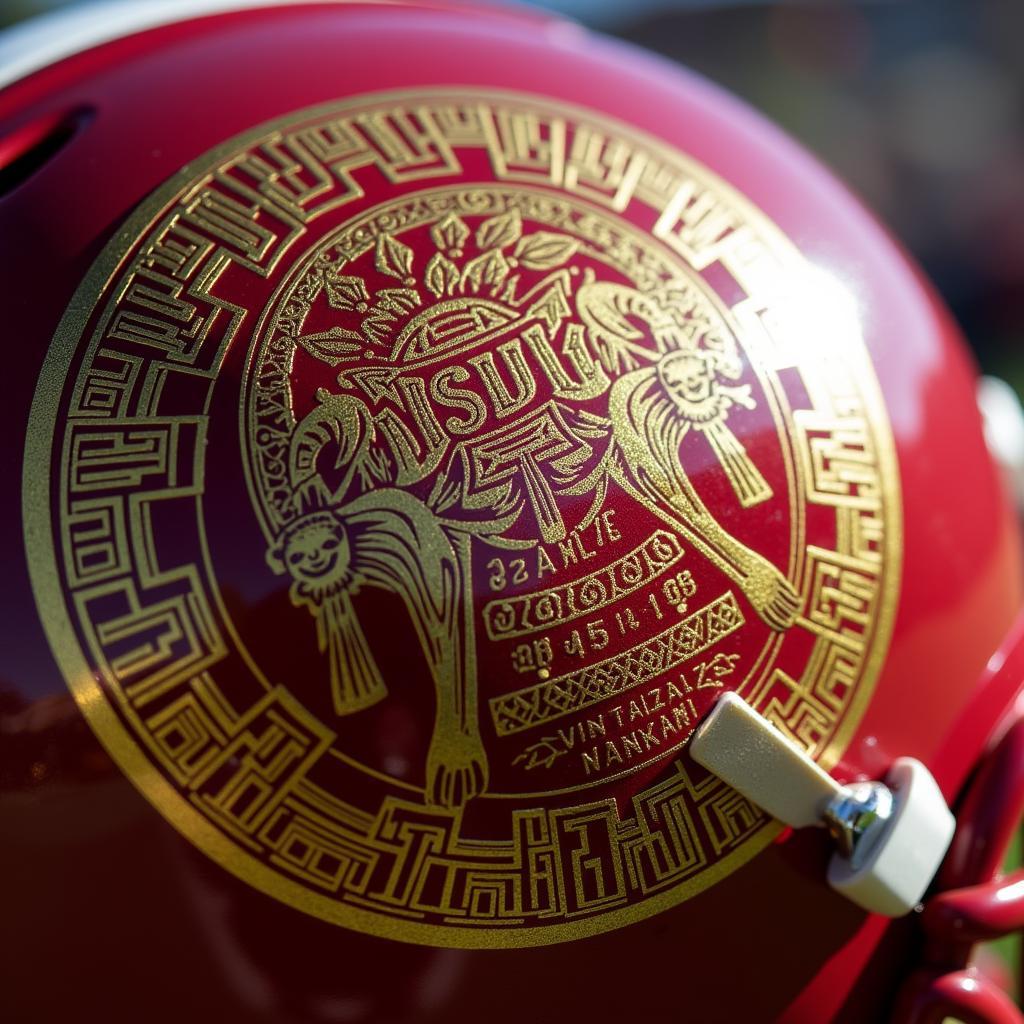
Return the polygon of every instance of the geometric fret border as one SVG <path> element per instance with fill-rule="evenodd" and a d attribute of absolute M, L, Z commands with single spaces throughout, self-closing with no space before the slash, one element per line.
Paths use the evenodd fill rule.
<path fill-rule="evenodd" d="M 811 407 L 787 413 L 802 501 L 835 517 L 835 544 L 801 552 L 804 609 L 796 627 L 813 637 L 810 657 L 797 678 L 775 668 L 748 682 L 743 696 L 827 768 L 837 762 L 865 708 L 887 650 L 898 590 L 902 547 L 898 473 L 884 405 L 853 315 L 827 303 L 832 347 L 808 342 L 805 310 L 814 272 L 764 215 L 705 168 L 648 136 L 589 111 L 513 94 L 424 90 L 367 96 L 283 119 L 245 134 L 177 176 L 144 203 L 98 259 L 69 306 L 41 372 L 26 443 L 23 489 L 25 537 L 35 598 L 57 661 L 87 720 L 119 765 L 162 814 L 212 858 L 259 889 L 328 920 L 394 939 L 464 947 L 532 945 L 576 938 L 639 920 L 700 892 L 763 849 L 779 830 L 735 792 L 681 760 L 623 809 L 608 801 L 512 811 L 508 836 L 486 845 L 462 834 L 462 813 L 393 795 L 371 813 L 318 786 L 314 769 L 335 736 L 282 687 L 260 683 L 260 695 L 243 705 L 217 685 L 217 666 L 233 652 L 232 634 L 201 559 L 176 561 L 166 553 L 169 529 L 200 521 L 209 394 L 226 351 L 246 323 L 246 311 L 218 294 L 218 281 L 232 272 L 267 278 L 316 217 L 361 198 L 382 179 L 396 185 L 458 176 L 462 150 L 485 152 L 495 180 L 558 190 L 620 215 L 636 206 L 654 212 L 653 236 L 697 272 L 723 267 L 747 295 L 729 311 L 748 355 L 771 373 L 798 372 Z"/>

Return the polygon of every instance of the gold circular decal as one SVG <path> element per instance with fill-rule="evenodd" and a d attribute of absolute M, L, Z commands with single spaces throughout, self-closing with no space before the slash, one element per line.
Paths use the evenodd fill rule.
<path fill-rule="evenodd" d="M 687 740 L 718 694 L 732 689 L 829 768 L 861 719 L 888 645 L 900 570 L 900 507 L 892 437 L 851 301 L 746 200 L 693 160 L 598 114 L 527 96 L 428 91 L 364 96 L 266 125 L 198 160 L 146 202 L 98 260 L 67 312 L 37 388 L 26 452 L 25 527 L 36 599 L 58 661 L 89 723 L 127 775 L 188 839 L 255 888 L 322 918 L 379 936 L 438 945 L 508 947 L 560 941 L 620 926 L 681 902 L 737 869 L 777 834 L 777 826 L 687 757 Z"/>

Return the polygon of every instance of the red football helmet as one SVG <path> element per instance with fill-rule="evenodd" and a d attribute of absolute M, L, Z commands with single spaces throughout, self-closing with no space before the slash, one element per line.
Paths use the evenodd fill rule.
<path fill-rule="evenodd" d="M 471 1021 L 611 1020 L 626 1013 L 711 1022 L 1020 1021 L 1009 997 L 970 965 L 973 946 L 1024 922 L 1024 879 L 999 875 L 1024 792 L 1018 527 L 978 415 L 975 373 L 950 317 L 903 255 L 850 195 L 789 139 L 707 83 L 557 19 L 446 2 L 238 3 L 123 5 L 27 27 L 0 46 L 0 253 L 7 325 L 5 611 L 0 722 L 5 1007 L 20 1022 L 102 1012 L 107 1020 Z"/>

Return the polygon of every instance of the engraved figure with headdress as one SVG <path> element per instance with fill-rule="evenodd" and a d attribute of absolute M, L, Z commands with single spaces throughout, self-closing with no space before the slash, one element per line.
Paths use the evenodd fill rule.
<path fill-rule="evenodd" d="M 671 281 L 648 293 L 618 284 L 595 281 L 590 274 L 576 294 L 577 310 L 592 343 L 619 375 L 610 390 L 608 410 L 614 441 L 600 467 L 572 489 L 575 494 L 603 488 L 610 477 L 685 537 L 740 588 L 764 623 L 780 632 L 794 624 L 801 600 L 790 582 L 771 562 L 739 541 L 721 526 L 701 499 L 682 464 L 679 449 L 690 430 L 700 431 L 708 440 L 742 506 L 751 507 L 770 498 L 772 490 L 726 422 L 733 407 L 755 408 L 749 385 L 732 384 L 741 377 L 742 365 L 734 338 L 700 314 L 693 287 L 683 280 Z"/>
<path fill-rule="evenodd" d="M 289 449 L 289 473 L 293 486 L 294 516 L 281 530 L 266 556 L 274 571 L 291 575 L 290 599 L 315 617 L 320 650 L 327 655 L 334 712 L 344 716 L 371 706 L 388 692 L 358 615 L 355 600 L 362 586 L 380 587 L 399 596 L 404 603 L 436 686 L 436 717 L 426 768 L 426 791 L 429 802 L 456 808 L 486 788 L 487 765 L 478 727 L 475 648 L 469 574 L 470 538 L 467 527 L 445 520 L 419 498 L 393 486 L 370 486 L 353 498 L 347 498 L 357 478 L 369 486 L 375 473 L 372 420 L 364 403 L 357 397 L 320 391 L 318 405 L 296 426 Z M 336 449 L 334 468 L 342 471 L 341 480 L 331 493 L 317 469 L 319 459 L 328 447 Z"/>

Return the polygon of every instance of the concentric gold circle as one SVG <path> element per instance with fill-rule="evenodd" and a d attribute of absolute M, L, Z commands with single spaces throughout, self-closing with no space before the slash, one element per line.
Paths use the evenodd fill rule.
<path fill-rule="evenodd" d="M 380 936 L 439 945 L 508 947 L 560 941 L 624 925 L 681 902 L 737 869 L 777 833 L 768 819 L 686 758 L 685 741 L 718 692 L 733 688 L 827 767 L 836 761 L 865 709 L 889 641 L 901 559 L 899 492 L 891 432 L 851 303 L 747 201 L 695 161 L 600 115 L 529 96 L 428 91 L 362 97 L 293 115 L 231 141 L 189 167 L 144 203 L 98 260 L 66 313 L 39 381 L 26 449 L 25 533 L 37 602 L 57 659 L 88 721 L 120 766 L 168 820 L 215 860 L 262 891 L 317 916 Z"/>

